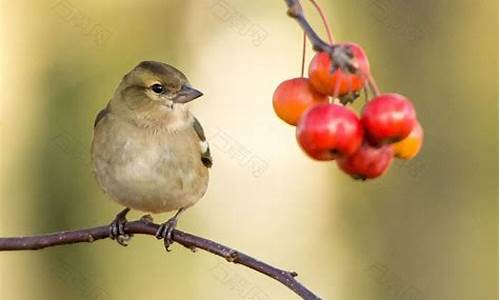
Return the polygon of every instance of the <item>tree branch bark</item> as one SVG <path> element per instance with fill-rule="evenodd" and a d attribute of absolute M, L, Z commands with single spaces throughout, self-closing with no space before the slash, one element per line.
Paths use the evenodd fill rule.
<path fill-rule="evenodd" d="M 244 265 L 249 268 L 266 275 L 278 281 L 304 299 L 308 300 L 321 299 L 295 279 L 297 273 L 282 270 L 229 247 L 207 239 L 177 230 L 173 230 L 173 240 L 178 243 L 192 250 L 201 249 L 221 257 L 232 263 Z M 37 250 L 49 247 L 78 243 L 91 243 L 95 241 L 109 238 L 110 225 L 72 231 L 64 231 L 44 235 L 21 237 L 16 237 L 0 238 L 0 251 L 29 250 Z M 155 236 L 159 226 L 158 224 L 150 223 L 143 221 L 134 221 L 126 224 L 125 231 L 128 234 L 142 234 Z"/>

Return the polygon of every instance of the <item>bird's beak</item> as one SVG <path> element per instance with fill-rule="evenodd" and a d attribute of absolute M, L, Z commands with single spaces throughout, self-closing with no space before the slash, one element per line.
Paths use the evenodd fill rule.
<path fill-rule="evenodd" d="M 198 90 L 195 89 L 188 86 L 183 86 L 176 96 L 174 97 L 173 102 L 176 103 L 186 103 L 191 101 L 202 96 L 204 94 Z"/>

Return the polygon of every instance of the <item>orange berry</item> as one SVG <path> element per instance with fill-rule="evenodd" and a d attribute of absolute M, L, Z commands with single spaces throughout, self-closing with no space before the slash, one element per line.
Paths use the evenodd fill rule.
<path fill-rule="evenodd" d="M 392 145 L 394 152 L 395 156 L 402 159 L 409 160 L 413 159 L 420 151 L 423 144 L 423 140 L 424 136 L 423 130 L 419 122 L 417 121 L 413 129 L 409 135 L 403 140 Z"/>
<path fill-rule="evenodd" d="M 283 82 L 278 86 L 273 95 L 273 106 L 276 113 L 281 119 L 291 125 L 296 125 L 303 114 L 307 109 L 315 105 L 328 102 L 328 96 L 321 94 L 314 89 L 307 78 L 294 78 Z"/>

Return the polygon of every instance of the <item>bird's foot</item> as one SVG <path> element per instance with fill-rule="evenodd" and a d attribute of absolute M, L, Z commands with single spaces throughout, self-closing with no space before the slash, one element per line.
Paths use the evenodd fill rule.
<path fill-rule="evenodd" d="M 180 208 L 175 215 L 166 222 L 160 225 L 155 235 L 157 239 L 163 239 L 164 241 L 164 245 L 168 253 L 169 251 L 170 253 L 170 247 L 173 243 L 173 232 L 176 227 L 178 218 L 185 210 L 185 208 Z"/>
<path fill-rule="evenodd" d="M 132 238 L 133 235 L 125 233 L 125 226 L 127 222 L 126 215 L 130 210 L 131 209 L 127 208 L 117 214 L 114 220 L 110 225 L 110 229 L 109 236 L 112 240 L 116 240 L 118 244 L 122 246 L 126 246 L 128 245 L 128 241 Z"/>
<path fill-rule="evenodd" d="M 163 239 L 164 241 L 164 245 L 167 252 L 171 252 L 170 247 L 173 243 L 172 234 L 174 230 L 177 225 L 177 218 L 173 217 L 166 222 L 162 224 L 161 224 L 156 233 L 156 238 L 159 239 Z"/>

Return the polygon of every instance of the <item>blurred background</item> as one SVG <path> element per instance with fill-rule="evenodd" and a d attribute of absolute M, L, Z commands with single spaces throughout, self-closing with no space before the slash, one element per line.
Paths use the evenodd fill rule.
<path fill-rule="evenodd" d="M 374 75 L 383 91 L 396 91 L 413 99 L 427 136 L 421 156 L 410 162 L 396 162 L 386 176 L 375 181 L 357 182 L 342 174 L 333 163 L 317 163 L 304 156 L 295 141 L 294 129 L 275 117 L 271 103 L 273 90 L 281 81 L 300 75 L 302 33 L 296 23 L 286 16 L 285 1 L 245 1 L 241 0 L 171 1 L 22 0 L 1 2 L 0 19 L 0 144 L 0 236 L 26 235 L 109 224 L 121 208 L 102 193 L 91 175 L 89 151 L 95 115 L 108 101 L 121 77 L 141 60 L 159 60 L 179 67 L 205 95 L 191 107 L 206 129 L 215 160 L 207 195 L 181 218 L 179 229 L 219 241 L 280 267 L 299 272 L 299 280 L 326 299 L 498 299 L 498 2 L 490 1 L 320 0 L 330 19 L 337 41 L 356 41 L 367 50 Z M 167 255 L 160 241 L 137 235 L 126 249 L 109 240 L 29 252 L 0 253 L 0 299 L 296 299 L 295 295 L 275 281 L 200 251 L 194 254 L 178 245 Z M 302 1 L 309 19 L 320 34 L 324 34 L 319 17 L 307 1 Z M 158 215 L 154 220 L 163 221 L 170 215 Z M 136 211 L 129 218 L 141 217 Z"/>

